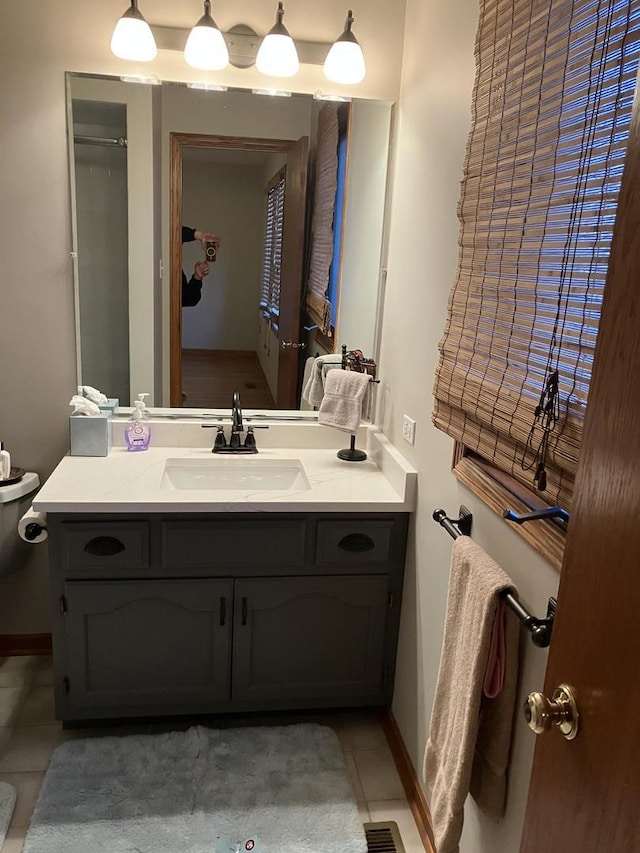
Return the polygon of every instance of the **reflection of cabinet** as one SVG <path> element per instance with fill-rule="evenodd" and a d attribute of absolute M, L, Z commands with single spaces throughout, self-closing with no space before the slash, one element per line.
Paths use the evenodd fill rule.
<path fill-rule="evenodd" d="M 54 652 L 57 715 L 64 720 L 389 704 L 392 694 L 408 515 L 404 514 L 229 514 L 201 515 L 49 515 L 49 525 L 54 617 Z"/>

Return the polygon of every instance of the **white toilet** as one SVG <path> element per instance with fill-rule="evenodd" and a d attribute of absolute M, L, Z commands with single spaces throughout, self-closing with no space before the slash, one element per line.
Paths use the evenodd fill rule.
<path fill-rule="evenodd" d="M 33 499 L 33 494 L 40 485 L 38 474 L 31 472 L 26 472 L 19 481 L 8 485 L 0 485 L 0 577 L 8 574 L 24 564 L 28 554 L 29 545 L 18 536 L 18 522 L 30 506 Z"/>

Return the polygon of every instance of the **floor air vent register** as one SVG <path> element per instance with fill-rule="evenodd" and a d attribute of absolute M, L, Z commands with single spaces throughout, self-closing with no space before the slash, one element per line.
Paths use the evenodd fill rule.
<path fill-rule="evenodd" d="M 405 853 L 405 849 L 401 840 L 397 824 L 394 822 L 376 822 L 364 824 L 365 833 L 368 846 L 368 853 Z"/>

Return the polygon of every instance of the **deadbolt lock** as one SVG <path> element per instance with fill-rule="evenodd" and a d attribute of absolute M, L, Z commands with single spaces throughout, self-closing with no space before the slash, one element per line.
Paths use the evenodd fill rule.
<path fill-rule="evenodd" d="M 558 728 L 567 740 L 572 740 L 577 736 L 579 715 L 572 688 L 564 683 L 555 689 L 551 699 L 538 692 L 531 692 L 525 701 L 524 708 L 524 714 L 528 725 L 536 734 L 540 734 L 554 727 Z"/>

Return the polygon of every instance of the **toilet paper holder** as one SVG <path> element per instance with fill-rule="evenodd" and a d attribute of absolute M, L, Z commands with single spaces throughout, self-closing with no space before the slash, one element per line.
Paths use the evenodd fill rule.
<path fill-rule="evenodd" d="M 27 541 L 31 542 L 38 538 L 46 529 L 46 528 L 36 522 L 31 522 L 26 525 L 24 533 L 24 537 Z"/>

